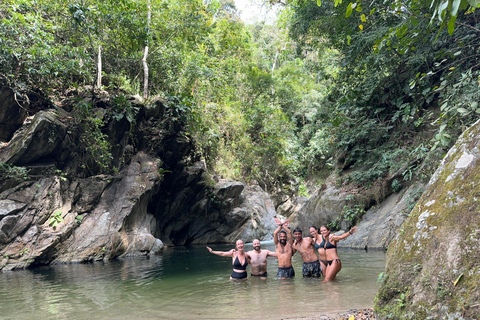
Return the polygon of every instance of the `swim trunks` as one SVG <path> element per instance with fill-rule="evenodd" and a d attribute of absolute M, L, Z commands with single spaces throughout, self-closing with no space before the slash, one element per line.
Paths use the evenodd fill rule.
<path fill-rule="evenodd" d="M 279 266 L 277 274 L 278 279 L 279 278 L 292 278 L 296 275 L 295 274 L 293 267 L 284 268 L 280 268 Z"/>
<path fill-rule="evenodd" d="M 303 277 L 316 277 L 316 278 L 320 277 L 322 273 L 320 263 L 317 259 L 316 261 L 310 262 L 304 262 L 302 267 L 302 271 Z"/>
<path fill-rule="evenodd" d="M 257 275 L 251 274 L 251 276 L 252 276 L 267 277 L 268 275 L 268 273 L 266 272 L 263 274 Z"/>

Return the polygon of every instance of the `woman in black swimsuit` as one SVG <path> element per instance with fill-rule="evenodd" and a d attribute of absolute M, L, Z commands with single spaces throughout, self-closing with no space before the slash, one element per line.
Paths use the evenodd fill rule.
<path fill-rule="evenodd" d="M 227 257 L 232 257 L 233 270 L 230 279 L 247 279 L 247 275 L 246 268 L 248 264 L 247 254 L 244 251 L 244 242 L 241 240 L 237 240 L 236 245 L 237 250 L 233 249 L 227 252 L 221 251 L 213 251 L 210 247 L 206 247 L 209 251 L 209 252 L 220 256 Z"/>
<path fill-rule="evenodd" d="M 341 240 L 356 232 L 358 229 L 356 226 L 350 229 L 347 233 L 337 236 L 330 234 L 330 229 L 326 226 L 322 226 L 320 229 L 320 235 L 315 227 L 311 227 L 309 230 L 311 234 L 315 240 L 314 246 L 318 250 L 320 263 L 322 267 L 322 273 L 325 278 L 324 281 L 325 282 L 335 279 L 336 275 L 341 269 L 341 262 L 337 254 L 337 243 Z"/>

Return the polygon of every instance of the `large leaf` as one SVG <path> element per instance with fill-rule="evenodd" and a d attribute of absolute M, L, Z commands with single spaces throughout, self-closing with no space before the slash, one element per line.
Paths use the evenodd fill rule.
<path fill-rule="evenodd" d="M 346 15 L 345 15 L 347 18 L 350 17 L 351 13 L 352 15 L 353 9 L 353 3 L 349 3 L 349 5 L 347 7 L 346 11 Z"/>
<path fill-rule="evenodd" d="M 447 26 L 448 32 L 451 36 L 453 34 L 455 27 L 456 16 L 451 16 L 449 20 Z"/>

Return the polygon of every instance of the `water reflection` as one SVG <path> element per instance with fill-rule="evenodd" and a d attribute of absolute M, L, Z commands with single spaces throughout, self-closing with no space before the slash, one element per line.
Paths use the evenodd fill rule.
<path fill-rule="evenodd" d="M 372 306 L 377 289 L 376 281 L 378 274 L 384 270 L 385 257 L 383 252 L 339 249 L 343 267 L 335 282 L 323 283 L 317 279 L 302 279 L 301 274 L 301 256 L 294 256 L 293 264 L 297 274 L 295 279 L 276 280 L 277 260 L 269 258 L 267 280 L 252 276 L 246 281 L 230 281 L 231 259 L 210 255 L 203 247 L 169 248 L 160 256 L 149 258 L 131 258 L 108 262 L 88 264 L 61 265 L 24 271 L 0 273 L 0 319 L 129 319 L 279 319 L 287 317 L 312 316 L 316 314 L 341 311 L 352 308 Z M 264 249 L 274 250 L 273 243 L 261 244 Z M 233 246 L 215 246 L 215 250 L 228 250 Z"/>

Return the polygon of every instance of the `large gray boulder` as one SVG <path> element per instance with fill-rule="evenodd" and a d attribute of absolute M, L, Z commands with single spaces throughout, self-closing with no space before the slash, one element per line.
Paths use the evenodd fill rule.
<path fill-rule="evenodd" d="M 320 227 L 322 225 L 326 225 L 335 220 L 341 213 L 344 206 L 348 203 L 347 198 L 348 194 L 336 188 L 334 183 L 328 183 L 325 188 L 319 190 L 307 200 L 300 202 L 300 205 L 296 205 L 296 210 L 289 216 L 292 226 L 302 228 L 304 235 L 308 235 L 308 229 L 312 226 Z"/>
<path fill-rule="evenodd" d="M 24 127 L 16 133 L 5 149 L 0 152 L 0 162 L 2 162 L 19 165 L 31 163 L 37 161 L 50 161 L 61 156 L 55 152 L 62 143 L 67 131 L 67 127 L 61 122 L 57 118 L 55 110 L 48 110 L 36 113 L 29 125 Z"/>
<path fill-rule="evenodd" d="M 480 123 L 478 122 L 465 131 L 448 153 L 429 182 L 421 198 L 408 217 L 394 241 L 389 245 L 387 255 L 386 276 L 377 295 L 374 310 L 377 319 L 478 319 L 480 312 L 480 210 L 478 203 L 480 192 Z"/>
<path fill-rule="evenodd" d="M 340 247 L 346 247 L 362 249 L 387 249 L 390 243 L 398 233 L 402 224 L 424 190 L 424 184 L 416 183 L 405 189 L 400 191 L 389 196 L 381 203 L 369 209 L 362 218 L 358 225 L 358 231 L 340 242 Z"/>
<path fill-rule="evenodd" d="M 34 182 L 27 182 L 0 193 L 0 242 L 0 254 L 9 258 L 8 263 L 0 268 L 11 269 L 25 268 L 34 265 L 43 265 L 53 263 L 90 261 L 115 258 L 120 256 L 154 254 L 163 248 L 163 243 L 152 235 L 151 226 L 155 224 L 153 215 L 148 213 L 147 208 L 152 195 L 158 191 L 162 178 L 159 173 L 160 161 L 140 152 L 118 177 L 98 176 L 83 179 L 71 180 L 58 176 L 50 176 Z"/>

